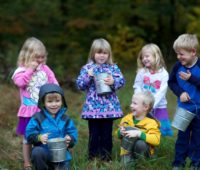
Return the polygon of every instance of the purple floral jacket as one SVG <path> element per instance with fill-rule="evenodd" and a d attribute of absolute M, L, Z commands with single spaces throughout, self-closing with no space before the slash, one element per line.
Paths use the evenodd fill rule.
<path fill-rule="evenodd" d="M 119 118 L 123 116 L 123 112 L 122 112 L 119 100 L 116 94 L 116 90 L 120 88 L 125 84 L 125 80 L 119 68 L 116 64 L 110 65 L 112 64 L 107 64 L 97 65 L 93 62 L 91 62 L 83 66 L 77 79 L 76 82 L 78 89 L 86 92 L 86 100 L 83 106 L 82 114 L 82 118 L 85 119 L 92 119 L 113 118 Z M 114 84 L 111 86 L 112 92 L 107 94 L 101 95 L 97 94 L 94 79 L 94 77 L 90 76 L 89 77 L 88 70 L 92 68 L 93 68 L 93 73 L 94 75 L 100 73 L 106 72 L 111 75 L 112 75 L 114 80 Z"/>

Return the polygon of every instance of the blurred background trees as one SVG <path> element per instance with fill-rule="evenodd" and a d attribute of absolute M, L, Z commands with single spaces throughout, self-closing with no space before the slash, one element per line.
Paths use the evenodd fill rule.
<path fill-rule="evenodd" d="M 157 44 L 161 49 L 168 65 L 176 60 L 176 58 L 172 48 L 173 42 L 179 35 L 186 32 L 190 33 L 194 33 L 200 36 L 200 1 L 192 0 L 164 0 L 160 1 L 156 0 L 95 0 L 83 0 L 79 1 L 71 0 L 59 0 L 55 1 L 43 0 L 44 1 L 37 0 L 33 1 L 29 0 L 16 0 L 14 1 L 8 0 L 6 1 L 1 1 L 0 12 L 0 81 L 4 83 L 9 83 L 11 75 L 16 66 L 16 62 L 20 49 L 26 38 L 34 36 L 40 39 L 45 45 L 48 51 L 48 64 L 54 71 L 60 82 L 64 82 L 73 80 L 79 72 L 81 66 L 86 63 L 91 43 L 96 38 L 102 37 L 107 39 L 111 44 L 115 61 L 122 69 L 126 67 L 132 68 L 135 66 L 137 55 L 141 47 L 146 43 L 152 42 Z"/>

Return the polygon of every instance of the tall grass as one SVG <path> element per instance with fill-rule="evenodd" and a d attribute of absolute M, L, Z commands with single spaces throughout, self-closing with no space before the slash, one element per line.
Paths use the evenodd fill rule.
<path fill-rule="evenodd" d="M 18 90 L 13 86 L 4 85 L 0 87 L 0 132 L 1 130 L 0 139 L 0 169 L 18 170 L 22 169 L 22 163 L 21 142 L 20 138 L 15 135 L 15 128 L 17 124 L 17 110 L 19 105 L 19 101 Z M 77 144 L 72 151 L 73 159 L 71 164 L 73 170 L 118 170 L 125 169 L 121 166 L 120 161 L 119 152 L 120 142 L 117 138 L 113 132 L 113 150 L 112 154 L 113 162 L 110 164 L 95 160 L 91 162 L 87 161 L 88 134 L 87 121 L 81 119 L 80 114 L 84 100 L 85 94 L 81 92 L 76 92 L 66 89 L 65 94 L 68 106 L 68 112 L 69 116 L 73 119 L 78 129 L 79 135 L 79 139 Z M 171 169 L 171 164 L 174 154 L 174 150 L 175 137 L 162 137 L 160 146 L 157 148 L 155 158 L 147 160 L 141 159 L 137 160 L 136 163 L 135 169 L 144 170 L 166 170 Z M 125 114 L 130 112 L 129 106 L 131 101 L 131 97 L 133 93 L 132 85 L 135 74 L 134 71 L 130 71 L 125 75 L 126 81 L 126 86 L 121 89 L 117 92 L 121 103 L 122 108 Z M 168 107 L 170 115 L 171 119 L 175 109 L 176 102 L 175 96 L 168 90 Z M 116 120 L 114 123 L 114 132 L 115 130 L 120 120 Z M 175 133 L 176 136 L 176 130 Z"/>

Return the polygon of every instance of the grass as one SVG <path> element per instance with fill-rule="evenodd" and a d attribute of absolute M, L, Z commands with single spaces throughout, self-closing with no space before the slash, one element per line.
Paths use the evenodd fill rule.
<path fill-rule="evenodd" d="M 17 124 L 17 110 L 19 106 L 19 98 L 18 89 L 12 85 L 1 85 L 0 88 L 0 129 L 1 133 L 0 138 L 0 169 L 18 170 L 22 169 L 22 163 L 21 142 L 20 138 L 15 135 L 15 128 Z M 87 121 L 80 119 L 80 114 L 83 102 L 84 102 L 84 93 L 72 91 L 68 89 L 69 90 L 65 90 L 66 99 L 68 104 L 68 113 L 75 123 L 79 133 L 79 138 L 78 143 L 72 151 L 73 158 L 72 165 L 72 170 L 124 170 L 120 163 L 119 150 L 120 142 L 113 133 L 113 162 L 110 164 L 102 162 L 98 160 L 94 160 L 93 162 L 88 162 L 87 159 L 88 132 L 87 125 Z M 174 147 L 176 135 L 176 129 L 174 137 L 162 137 L 160 146 L 157 149 L 157 153 L 154 159 L 145 160 L 141 159 L 137 160 L 135 169 L 144 170 L 166 170 L 171 169 L 171 163 L 173 158 L 174 152 Z M 118 96 L 120 100 L 122 108 L 125 114 L 130 111 L 129 108 L 133 91 L 132 87 L 134 76 L 134 72 L 130 72 L 125 75 L 127 81 L 126 86 L 118 91 Z M 168 91 L 167 95 L 168 101 L 168 108 L 170 115 L 171 120 L 172 118 L 176 104 L 176 99 L 172 92 Z M 116 120 L 114 123 L 114 129 L 116 128 L 120 120 Z"/>

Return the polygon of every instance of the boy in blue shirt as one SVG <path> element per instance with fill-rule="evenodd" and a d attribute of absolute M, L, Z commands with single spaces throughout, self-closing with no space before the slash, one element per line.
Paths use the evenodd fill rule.
<path fill-rule="evenodd" d="M 196 169 L 194 170 L 200 169 L 200 117 L 198 116 L 200 112 L 200 59 L 196 56 L 199 48 L 199 43 L 196 35 L 190 34 L 182 34 L 174 41 L 173 47 L 177 55 L 178 60 L 174 66 L 170 74 L 168 84 L 170 88 L 178 98 L 178 106 L 196 114 L 195 118 L 191 122 L 187 129 L 183 132 L 179 130 L 178 135 L 175 146 L 175 157 L 173 163 L 173 170 L 181 169 L 185 166 L 186 162 L 186 158 L 189 157 L 191 161 L 190 166 L 191 170 Z"/>
<path fill-rule="evenodd" d="M 34 166 L 36 170 L 52 170 L 56 169 L 63 170 L 68 170 L 70 166 L 69 164 L 71 159 L 71 155 L 68 149 L 74 146 L 77 141 L 78 135 L 77 130 L 73 122 L 66 114 L 67 109 L 67 105 L 64 97 L 64 93 L 61 87 L 55 84 L 45 84 L 40 88 L 38 105 L 41 111 L 37 113 L 32 117 L 27 126 L 25 135 L 28 142 L 34 145 L 31 155 L 31 159 Z M 56 163 L 52 162 L 50 157 L 49 150 L 47 144 L 49 139 L 53 138 L 65 138 L 67 150 L 66 151 L 66 158 L 64 161 Z"/>

